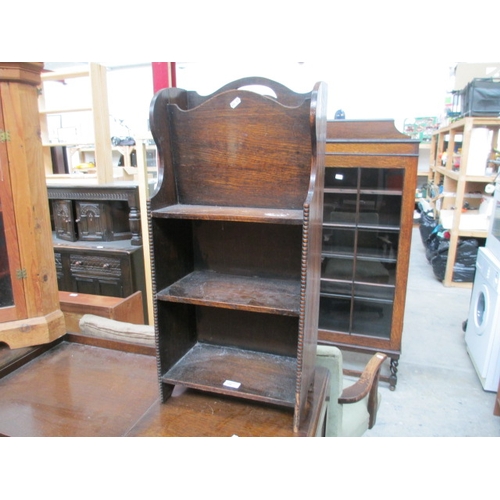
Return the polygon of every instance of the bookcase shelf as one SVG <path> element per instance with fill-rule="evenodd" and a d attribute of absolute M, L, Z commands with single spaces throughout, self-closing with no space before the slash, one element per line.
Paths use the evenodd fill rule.
<path fill-rule="evenodd" d="M 210 206 L 177 204 L 157 210 L 152 213 L 152 217 L 163 218 L 171 218 L 201 220 L 219 220 L 249 222 L 272 223 L 295 224 L 302 224 L 303 218 L 303 210 L 298 210 L 267 208 Z"/>
<path fill-rule="evenodd" d="M 170 286 L 157 294 L 157 299 L 168 301 L 227 308 L 251 310 L 257 312 L 263 312 L 295 316 L 299 315 L 300 280 L 273 279 L 250 276 L 241 276 L 217 273 L 212 271 L 195 271 Z"/>
<path fill-rule="evenodd" d="M 171 384 L 180 384 L 197 389 L 259 401 L 293 407 L 295 402 L 295 385 L 296 359 L 292 357 L 281 356 L 254 351 L 201 343 L 197 343 L 181 360 L 162 376 L 162 381 Z"/>

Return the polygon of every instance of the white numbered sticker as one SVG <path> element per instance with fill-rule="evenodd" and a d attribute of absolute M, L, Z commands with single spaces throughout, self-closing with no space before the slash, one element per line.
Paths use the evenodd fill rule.
<path fill-rule="evenodd" d="M 232 388 L 237 389 L 241 386 L 241 383 L 229 380 L 226 380 L 223 384 L 224 386 Z"/>
<path fill-rule="evenodd" d="M 236 97 L 230 104 L 231 108 L 235 108 L 241 103 L 241 99 L 238 97 Z"/>

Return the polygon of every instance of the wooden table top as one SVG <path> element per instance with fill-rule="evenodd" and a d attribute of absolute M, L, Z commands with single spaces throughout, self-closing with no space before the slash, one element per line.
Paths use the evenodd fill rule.
<path fill-rule="evenodd" d="M 63 437 L 67 436 L 84 437 L 102 437 L 123 436 L 141 417 L 158 397 L 158 388 L 155 357 L 151 356 L 122 352 L 74 343 L 62 342 L 33 360 L 9 374 L 0 380 L 0 434 L 21 437 Z"/>
<path fill-rule="evenodd" d="M 174 395 L 164 404 L 160 403 L 155 356 L 128 352 L 64 341 L 0 378 L 0 435 L 25 437 L 58 436 L 148 436 L 152 437 L 251 436 L 312 436 L 321 431 L 329 385 L 329 371 L 317 368 L 314 387 L 309 396 L 307 414 L 299 433 L 293 434 L 293 409 L 260 404 L 243 400 L 176 388 Z"/>
<path fill-rule="evenodd" d="M 127 435 L 132 436 L 152 437 L 156 436 L 167 437 L 305 437 L 322 433 L 326 407 L 326 398 L 329 391 L 330 375 L 326 369 L 317 367 L 313 390 L 309 394 L 306 416 L 298 433 L 293 433 L 293 409 L 263 404 L 241 399 L 210 394 L 183 388 L 179 391 L 174 390 L 174 396 L 168 399 L 166 403 L 156 402 Z"/>

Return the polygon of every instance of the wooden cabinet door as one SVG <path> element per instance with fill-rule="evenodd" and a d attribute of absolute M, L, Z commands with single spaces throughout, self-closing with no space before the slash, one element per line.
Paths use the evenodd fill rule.
<path fill-rule="evenodd" d="M 68 241 L 77 241 L 76 226 L 73 202 L 70 200 L 52 200 L 52 208 L 54 224 L 54 227 L 57 238 Z"/>
<path fill-rule="evenodd" d="M 82 241 L 107 241 L 108 225 L 106 208 L 105 204 L 90 202 L 76 202 L 76 210 L 78 226 L 79 238 Z"/>

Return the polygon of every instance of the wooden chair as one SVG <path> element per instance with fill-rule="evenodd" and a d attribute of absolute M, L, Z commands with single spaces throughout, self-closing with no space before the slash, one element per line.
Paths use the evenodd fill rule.
<path fill-rule="evenodd" d="M 360 436 L 375 425 L 380 399 L 378 391 L 378 382 L 381 367 L 387 356 L 381 353 L 377 353 L 370 359 L 360 377 L 355 383 L 343 377 L 343 366 L 342 353 L 336 346 L 318 345 L 317 350 L 317 365 L 325 367 L 331 371 L 330 398 L 327 412 L 326 437 L 349 437 Z"/>

